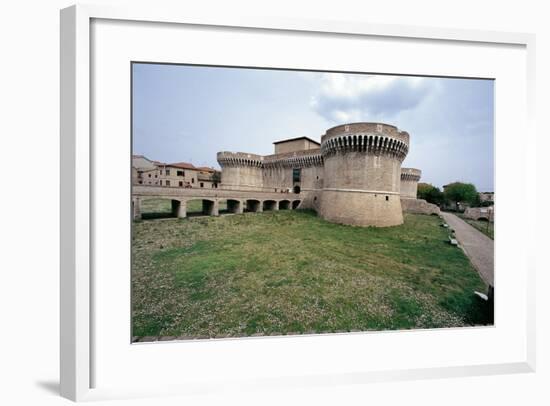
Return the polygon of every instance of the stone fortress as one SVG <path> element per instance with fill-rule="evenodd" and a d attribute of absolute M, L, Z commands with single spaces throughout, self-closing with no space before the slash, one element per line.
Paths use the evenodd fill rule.
<path fill-rule="evenodd" d="M 400 167 L 409 150 L 409 134 L 389 124 L 361 122 L 341 125 L 328 129 L 319 143 L 306 137 L 301 137 L 275 142 L 275 154 L 264 156 L 249 153 L 224 151 L 217 154 L 217 160 L 222 169 L 220 189 L 225 190 L 264 193 L 291 193 L 300 195 L 299 208 L 311 208 L 328 221 L 350 225 L 383 227 L 403 224 L 403 211 L 428 214 L 439 214 L 439 207 L 416 198 L 417 185 L 422 173 L 417 169 Z"/>

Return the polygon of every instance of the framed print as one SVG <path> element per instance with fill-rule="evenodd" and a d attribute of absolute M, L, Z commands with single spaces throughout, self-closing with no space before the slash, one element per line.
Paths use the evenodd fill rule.
<path fill-rule="evenodd" d="M 535 201 L 529 188 L 535 165 L 528 152 L 536 147 L 533 129 L 533 35 L 316 21 L 203 19 L 186 16 L 183 10 L 161 15 L 145 9 L 126 10 L 76 5 L 61 12 L 62 96 L 61 386 L 63 396 L 76 400 L 175 393 L 198 393 L 232 387 L 311 385 L 533 371 L 534 367 L 533 249 L 528 236 L 535 209 L 519 219 L 516 208 Z"/>

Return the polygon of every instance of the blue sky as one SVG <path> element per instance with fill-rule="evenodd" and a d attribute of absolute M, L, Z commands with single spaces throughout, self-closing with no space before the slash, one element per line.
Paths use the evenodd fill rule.
<path fill-rule="evenodd" d="M 191 162 L 197 166 L 217 166 L 216 153 L 221 150 L 273 154 L 273 141 L 305 135 L 318 141 L 327 128 L 348 122 L 371 121 L 393 124 L 411 134 L 409 153 L 402 166 L 422 169 L 422 181 L 439 186 L 455 181 L 472 182 L 481 191 L 493 191 L 493 146 L 494 81 L 488 80 L 437 78 L 229 68 L 176 65 L 133 64 L 133 152 L 164 162 Z"/>

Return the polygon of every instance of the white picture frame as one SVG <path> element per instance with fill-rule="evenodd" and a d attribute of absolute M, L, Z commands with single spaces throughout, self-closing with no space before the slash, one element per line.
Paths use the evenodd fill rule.
<path fill-rule="evenodd" d="M 530 34 L 498 32 L 330 21 L 273 19 L 259 18 L 236 19 L 189 16 L 184 8 L 171 10 L 150 8 L 113 8 L 102 6 L 76 5 L 61 11 L 61 246 L 60 349 L 61 353 L 60 378 L 62 396 L 77 401 L 92 398 L 102 391 L 93 388 L 93 377 L 90 373 L 95 356 L 91 339 L 95 320 L 91 317 L 94 283 L 93 273 L 93 241 L 91 237 L 94 227 L 92 165 L 90 97 L 91 40 L 90 36 L 92 20 L 99 19 L 132 22 L 147 22 L 185 24 L 200 26 L 236 27 L 252 29 L 339 34 L 387 38 L 402 38 L 445 41 L 464 44 L 477 43 L 514 45 L 525 47 L 527 78 L 525 140 L 532 148 L 535 144 L 534 123 L 534 52 L 535 36 Z M 304 378 L 305 384 L 317 384 L 325 382 L 356 383 L 377 380 L 414 379 L 535 371 L 535 323 L 534 248 L 530 249 L 525 267 L 527 281 L 525 334 L 526 338 L 525 358 L 519 362 L 440 367 L 436 368 L 414 368 L 383 371 L 367 371 L 353 374 L 311 375 Z M 277 380 L 279 385 L 291 385 L 291 378 Z M 174 388 L 174 393 L 185 393 L 184 381 L 180 388 Z M 534 211 L 529 214 L 531 223 L 536 215 Z M 526 169 L 534 171 L 534 161 Z M 529 202 L 536 198 L 530 195 Z M 111 396 L 103 391 L 102 396 Z"/>

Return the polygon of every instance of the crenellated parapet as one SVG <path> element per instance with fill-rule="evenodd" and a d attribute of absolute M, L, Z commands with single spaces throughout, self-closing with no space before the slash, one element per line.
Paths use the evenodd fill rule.
<path fill-rule="evenodd" d="M 270 168 L 279 167 L 286 168 L 290 167 L 295 168 L 302 168 L 316 166 L 323 166 L 323 159 L 319 149 L 313 149 L 309 150 L 265 156 L 263 164 L 265 168 Z"/>
<path fill-rule="evenodd" d="M 353 123 L 334 127 L 328 130 L 321 140 L 321 152 L 324 157 L 341 153 L 354 152 L 359 152 L 376 155 L 384 155 L 397 158 L 402 162 L 408 153 L 409 143 L 409 134 L 404 131 L 400 131 L 394 126 L 386 124 L 376 123 Z"/>
<path fill-rule="evenodd" d="M 421 176 L 421 170 L 413 168 L 402 168 L 401 171 L 401 180 L 408 181 L 418 182 L 420 180 Z"/>
<path fill-rule="evenodd" d="M 261 168 L 263 164 L 264 157 L 260 155 L 238 152 L 233 152 L 223 151 L 217 153 L 217 160 L 221 167 L 254 167 Z"/>
<path fill-rule="evenodd" d="M 413 199 L 417 199 L 417 193 L 418 181 L 420 180 L 422 172 L 418 169 L 412 168 L 401 168 L 401 172 L 400 191 L 402 198 Z"/>

